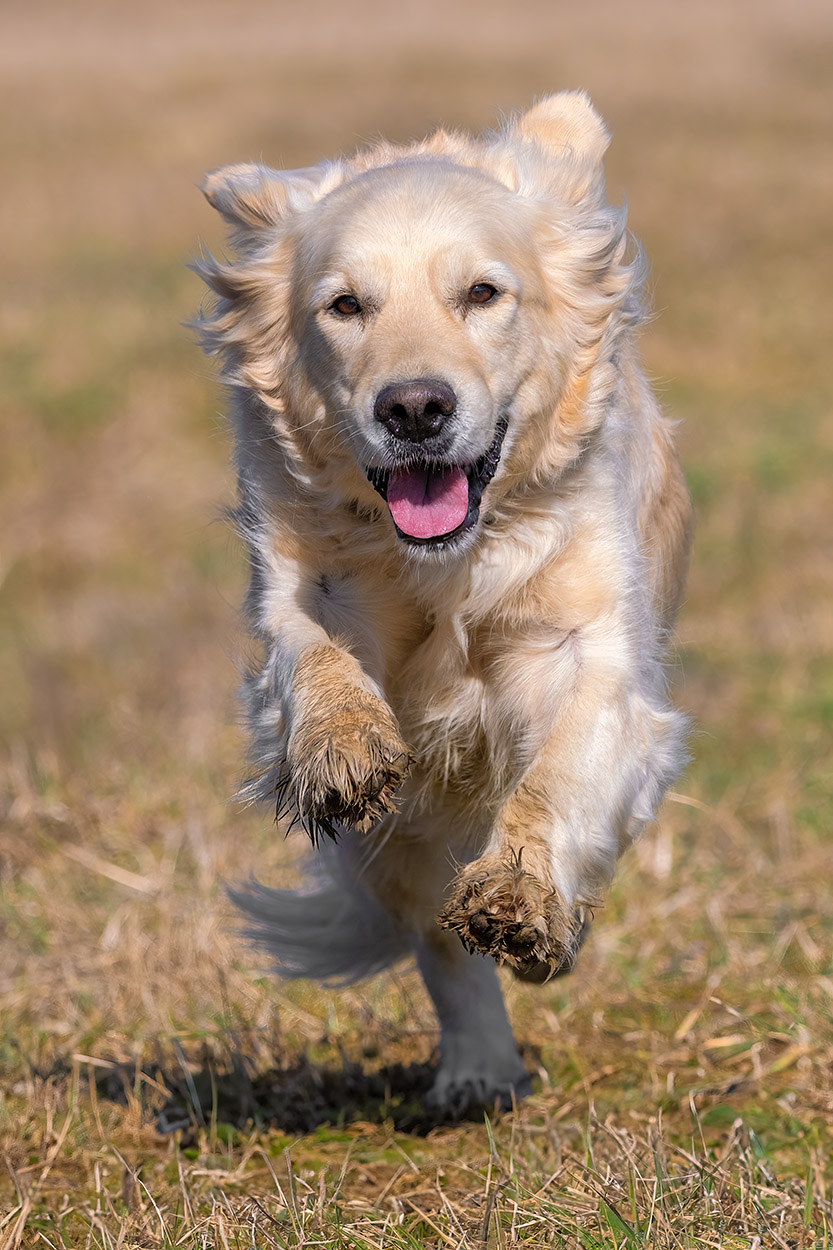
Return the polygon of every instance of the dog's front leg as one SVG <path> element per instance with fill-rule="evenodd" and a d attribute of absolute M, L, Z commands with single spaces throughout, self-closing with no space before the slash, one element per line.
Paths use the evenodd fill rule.
<path fill-rule="evenodd" d="M 618 856 L 650 815 L 682 762 L 684 719 L 664 702 L 658 668 L 647 690 L 646 676 L 628 672 L 626 665 L 611 665 L 603 648 L 586 647 L 576 657 L 574 682 L 563 691 L 563 701 L 540 753 L 500 808 L 484 854 L 463 868 L 452 884 L 438 923 L 457 933 L 465 945 L 511 965 L 519 973 L 537 979 L 570 969 L 583 935 L 589 911 L 610 881 Z M 594 651 L 603 661 L 593 665 Z"/>
<path fill-rule="evenodd" d="M 507 963 L 522 977 L 540 980 L 571 969 L 585 930 L 589 889 L 582 891 L 582 898 L 560 886 L 554 853 L 556 843 L 566 841 L 556 835 L 557 816 L 538 788 L 543 778 L 528 779 L 504 806 L 486 852 L 462 869 L 451 885 L 444 908 L 437 919 L 441 927 L 457 933 L 465 948 L 493 956 L 500 963 Z M 575 848 L 563 847 L 568 862 L 575 858 Z"/>
<path fill-rule="evenodd" d="M 253 735 L 253 754 L 259 771 L 246 790 L 251 797 L 262 800 L 279 793 L 297 813 L 314 840 L 320 831 L 332 834 L 339 823 L 365 831 L 394 808 L 394 794 L 409 770 L 409 753 L 378 681 L 353 653 L 348 641 L 336 641 L 318 622 L 296 608 L 293 596 L 283 593 L 278 604 L 271 604 L 265 665 L 248 681 L 247 692 Z M 281 585 L 292 587 L 288 574 Z"/>
<path fill-rule="evenodd" d="M 366 832 L 387 813 L 395 810 L 394 794 L 408 771 L 409 755 L 392 712 L 357 661 L 349 653 L 331 643 L 306 649 L 299 657 L 292 676 L 290 728 L 287 750 L 288 775 L 292 798 L 303 818 L 330 831 L 334 822 L 342 823 Z"/>

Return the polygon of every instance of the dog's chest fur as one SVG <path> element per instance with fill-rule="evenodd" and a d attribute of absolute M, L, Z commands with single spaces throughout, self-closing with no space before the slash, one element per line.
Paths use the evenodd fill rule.
<path fill-rule="evenodd" d="M 416 761 L 415 780 L 427 799 L 437 785 L 477 800 L 479 807 L 499 804 L 536 757 L 552 728 L 554 717 L 578 671 L 578 640 L 566 606 L 568 581 L 553 565 L 520 582 L 514 592 L 492 601 L 489 584 L 493 574 L 487 563 L 454 587 L 438 584 L 432 594 L 424 584 L 416 594 L 406 579 L 392 579 L 365 567 L 323 578 L 319 620 L 334 634 L 349 634 L 351 643 L 380 681 Z M 565 623 L 559 622 L 558 600 L 562 600 Z M 513 551 L 517 573 L 520 552 Z"/>

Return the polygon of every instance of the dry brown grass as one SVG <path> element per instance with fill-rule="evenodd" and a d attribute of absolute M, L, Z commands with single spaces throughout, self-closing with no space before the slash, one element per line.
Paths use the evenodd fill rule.
<path fill-rule="evenodd" d="M 551 5 L 319 3 L 290 14 L 258 1 L 125 7 L 51 4 L 6 6 L 0 33 L 0 252 L 4 274 L 0 646 L 2 763 L 0 877 L 0 1246 L 104 1246 L 827 1246 L 833 1134 L 833 895 L 831 880 L 833 673 L 833 396 L 828 361 L 833 329 L 833 173 L 829 158 L 833 21 L 828 5 L 757 3 Z M 422 990 L 407 970 L 343 993 L 274 984 L 234 934 L 219 882 L 255 869 L 266 881 L 286 872 L 287 845 L 262 815 L 228 805 L 244 750 L 233 719 L 241 558 L 216 515 L 233 493 L 216 384 L 180 325 L 202 296 L 182 264 L 200 233 L 217 245 L 220 232 L 194 188 L 205 168 L 263 154 L 275 163 L 304 164 L 380 132 L 406 139 L 437 121 L 477 126 L 553 87 L 586 85 L 616 130 L 609 175 L 652 259 L 658 319 L 645 335 L 645 357 L 670 410 L 683 419 L 681 444 L 700 519 L 679 650 L 679 696 L 696 720 L 692 767 L 655 828 L 628 859 L 572 978 L 542 989 L 509 985 L 510 1011 L 539 1079 L 535 1095 L 511 1116 L 426 1131 L 417 1096 L 436 1033 Z"/>

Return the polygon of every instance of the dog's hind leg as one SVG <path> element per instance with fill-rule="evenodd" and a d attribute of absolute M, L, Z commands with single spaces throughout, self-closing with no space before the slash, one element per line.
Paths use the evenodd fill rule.
<path fill-rule="evenodd" d="M 530 1092 L 530 1082 L 517 1049 L 505 1009 L 496 967 L 492 959 L 469 953 L 450 935 L 435 929 L 425 935 L 417 946 L 418 965 L 440 1023 L 440 1065 L 428 1100 L 438 1107 L 461 1110 L 474 1102 L 493 1104 L 496 1100 L 506 1107 Z"/>

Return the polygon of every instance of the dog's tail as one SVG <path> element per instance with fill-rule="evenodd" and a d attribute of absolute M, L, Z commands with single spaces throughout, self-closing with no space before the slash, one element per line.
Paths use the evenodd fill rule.
<path fill-rule="evenodd" d="M 242 889 L 228 889 L 230 898 L 249 920 L 245 935 L 265 946 L 276 960 L 275 971 L 284 978 L 309 978 L 333 984 L 348 984 L 381 971 L 409 953 L 413 946 L 407 935 L 399 930 L 390 916 L 351 880 L 322 878 L 316 891 L 310 892 L 271 889 L 253 879 Z"/>

